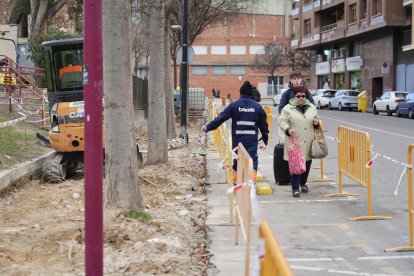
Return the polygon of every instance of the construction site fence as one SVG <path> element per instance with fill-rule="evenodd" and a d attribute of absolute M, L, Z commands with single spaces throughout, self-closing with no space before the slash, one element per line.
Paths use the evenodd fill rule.
<path fill-rule="evenodd" d="M 385 252 L 397 252 L 414 251 L 414 232 L 413 217 L 414 215 L 413 202 L 413 156 L 414 144 L 410 144 L 408 147 L 408 161 L 406 169 L 407 177 L 407 184 L 408 206 L 408 215 L 409 237 L 409 245 L 407 246 L 397 247 L 398 248 L 385 249 Z"/>
<path fill-rule="evenodd" d="M 228 192 L 229 198 L 229 204 L 230 222 L 232 225 L 235 218 L 235 243 L 238 244 L 239 240 L 239 226 L 240 226 L 246 246 L 245 253 L 245 263 L 244 267 L 245 275 L 249 275 L 250 271 L 250 254 L 252 215 L 257 223 L 260 221 L 260 214 L 256 197 L 255 187 L 253 183 L 253 163 L 251 158 L 242 144 L 237 145 L 237 151 L 233 151 L 233 148 L 230 130 L 227 130 L 225 124 L 214 130 L 214 149 L 218 151 L 221 161 L 220 165 L 224 170 L 224 176 L 228 191 L 232 189 L 232 192 Z M 264 254 L 260 260 L 260 275 L 293 275 L 281 250 L 267 222 L 262 222 L 259 229 L 259 238 L 264 240 L 265 247 Z M 210 121 L 214 119 L 219 113 L 219 107 L 215 104 L 213 99 L 208 102 L 207 111 L 207 116 Z M 234 158 L 237 158 L 237 175 L 236 186 L 234 186 L 233 172 L 232 167 Z M 234 195 L 236 196 L 235 215 L 233 209 L 234 203 Z"/>
<path fill-rule="evenodd" d="M 362 216 L 348 219 L 351 220 L 368 220 L 391 219 L 391 217 L 383 216 L 374 216 L 372 213 L 372 192 L 371 167 L 367 165 L 371 159 L 371 146 L 369 133 L 349 128 L 340 125 L 337 132 L 338 138 L 338 169 L 339 189 L 339 193 L 326 195 L 327 197 L 332 197 L 356 196 L 359 194 L 343 193 L 343 175 L 345 175 L 354 181 L 358 183 L 367 189 L 367 206 L 368 212 L 367 216 Z"/>

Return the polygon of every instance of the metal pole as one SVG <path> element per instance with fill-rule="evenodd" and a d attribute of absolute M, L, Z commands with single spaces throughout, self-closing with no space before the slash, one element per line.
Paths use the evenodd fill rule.
<path fill-rule="evenodd" d="M 187 42 L 188 44 L 187 32 L 188 10 L 188 0 L 183 0 L 183 11 L 182 34 L 182 48 L 183 52 L 182 57 L 182 62 L 180 66 L 180 73 L 181 79 L 180 83 L 181 89 L 181 135 L 185 140 L 185 144 L 188 144 L 188 135 L 187 131 L 188 119 L 188 51 L 188 47 Z"/>
<path fill-rule="evenodd" d="M 84 73 L 85 135 L 85 150 L 84 155 L 85 171 L 85 272 L 87 276 L 92 275 L 103 276 L 103 142 L 102 125 L 103 109 L 102 105 L 103 85 L 102 24 L 102 0 L 84 0 L 84 65 L 83 69 Z"/>

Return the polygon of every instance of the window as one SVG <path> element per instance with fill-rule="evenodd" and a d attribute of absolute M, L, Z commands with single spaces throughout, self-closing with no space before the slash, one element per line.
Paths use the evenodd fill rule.
<path fill-rule="evenodd" d="M 309 4 L 313 2 L 313 0 L 304 0 L 304 5 L 305 5 Z"/>
<path fill-rule="evenodd" d="M 304 36 L 310 36 L 311 34 L 311 21 L 312 20 L 308 19 L 304 21 Z"/>
<path fill-rule="evenodd" d="M 192 70 L 192 74 L 195 75 L 207 75 L 208 71 L 208 67 L 206 66 L 195 65 L 191 67 Z"/>
<path fill-rule="evenodd" d="M 260 54 L 264 54 L 265 52 L 265 46 L 261 45 L 253 45 L 249 47 L 249 53 L 252 55 Z"/>
<path fill-rule="evenodd" d="M 356 41 L 352 43 L 351 46 L 350 52 L 350 56 L 361 56 L 362 54 L 362 45 L 360 41 Z"/>
<path fill-rule="evenodd" d="M 235 55 L 245 55 L 246 53 L 246 46 L 238 45 L 234 46 L 230 46 L 230 54 Z"/>
<path fill-rule="evenodd" d="M 367 17 L 367 1 L 369 0 L 362 0 L 361 3 L 361 10 L 360 8 L 361 16 L 361 20 L 366 19 Z"/>
<path fill-rule="evenodd" d="M 232 66 L 231 65 L 230 70 L 231 75 L 245 75 L 246 73 L 246 71 L 245 66 Z"/>
<path fill-rule="evenodd" d="M 281 93 L 281 91 L 284 87 L 283 80 L 284 80 L 283 76 L 274 76 L 273 81 L 271 76 L 268 77 L 267 94 L 269 96 L 279 94 Z M 276 92 L 275 89 L 275 85 L 276 87 Z"/>
<path fill-rule="evenodd" d="M 372 5 L 372 14 L 373 16 L 382 14 L 382 0 L 373 0 Z"/>
<path fill-rule="evenodd" d="M 207 46 L 192 46 L 193 49 L 195 54 L 198 55 L 207 55 Z"/>
<path fill-rule="evenodd" d="M 211 46 L 211 54 L 214 55 L 226 55 L 227 53 L 227 47 L 224 45 L 215 45 Z"/>
<path fill-rule="evenodd" d="M 212 75 L 226 75 L 227 73 L 227 67 L 225 66 L 212 66 Z"/>
<path fill-rule="evenodd" d="M 352 4 L 354 5 L 350 5 L 349 8 L 350 12 L 349 13 L 350 17 L 349 19 L 349 23 L 355 23 L 357 20 L 357 4 Z"/>

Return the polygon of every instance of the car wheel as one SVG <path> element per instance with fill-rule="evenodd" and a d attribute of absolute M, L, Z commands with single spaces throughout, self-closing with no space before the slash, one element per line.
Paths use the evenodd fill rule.
<path fill-rule="evenodd" d="M 410 119 L 414 119 L 414 113 L 410 108 L 408 115 L 408 116 Z"/>
<path fill-rule="evenodd" d="M 332 109 L 331 102 L 330 104 L 329 102 L 328 107 L 331 111 Z"/>
<path fill-rule="evenodd" d="M 392 113 L 388 105 L 386 108 L 386 113 L 388 116 L 392 116 Z"/>
<path fill-rule="evenodd" d="M 374 104 L 373 111 L 374 115 L 378 115 L 379 113 L 375 105 Z"/>
<path fill-rule="evenodd" d="M 341 103 L 339 103 L 338 109 L 339 111 L 343 111 L 343 108 Z"/>
<path fill-rule="evenodd" d="M 396 111 L 396 115 L 397 117 L 401 117 L 401 115 L 397 107 Z"/>
<path fill-rule="evenodd" d="M 318 109 L 319 109 L 323 108 L 321 106 L 321 102 L 319 100 L 318 105 Z"/>

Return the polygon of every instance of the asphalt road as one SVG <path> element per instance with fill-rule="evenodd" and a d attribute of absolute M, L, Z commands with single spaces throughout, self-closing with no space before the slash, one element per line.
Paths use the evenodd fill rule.
<path fill-rule="evenodd" d="M 414 251 L 409 252 L 385 253 L 383 249 L 409 245 L 407 182 L 406 173 L 403 177 L 401 187 L 397 196 L 393 194 L 404 167 L 381 157 L 376 158 L 372 167 L 372 205 L 373 215 L 392 216 L 391 220 L 348 221 L 348 218 L 367 215 L 367 189 L 344 176 L 344 191 L 361 194 L 357 197 L 333 198 L 322 197 L 324 195 L 338 192 L 338 186 L 335 181 L 327 182 L 317 182 L 309 184 L 309 194 L 302 194 L 299 199 L 292 198 L 291 187 L 275 185 L 273 175 L 273 148 L 278 141 L 277 128 L 277 118 L 274 118 L 273 136 L 266 151 L 259 153 L 259 171 L 264 175 L 265 181 L 271 185 L 274 190 L 273 196 L 259 196 L 259 202 L 262 218 L 268 220 L 281 245 L 284 252 L 296 275 L 414 275 Z M 390 157 L 400 162 L 407 163 L 408 144 L 414 143 L 414 120 L 359 112 L 320 110 L 319 115 L 323 122 L 326 137 L 337 137 L 337 127 L 341 125 L 369 133 L 373 151 Z M 325 160 L 325 177 L 338 179 L 337 142 L 328 140 L 329 155 Z M 319 169 L 312 169 L 310 179 L 318 178 Z M 319 160 L 314 160 L 312 167 L 319 167 Z M 276 107 L 272 113 L 277 114 Z"/>

